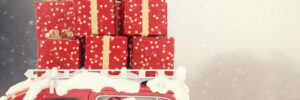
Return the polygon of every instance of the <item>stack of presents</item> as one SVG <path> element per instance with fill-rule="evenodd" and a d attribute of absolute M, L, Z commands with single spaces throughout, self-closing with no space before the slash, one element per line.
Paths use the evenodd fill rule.
<path fill-rule="evenodd" d="M 48 0 L 36 2 L 36 26 L 38 45 L 38 58 L 37 56 L 38 69 L 51 69 L 55 67 L 59 69 L 120 69 L 125 66 L 129 69 L 174 69 L 174 39 L 167 36 L 167 5 L 166 0 L 100 0 Z M 149 72 L 146 76 L 152 76 L 157 74 L 155 72 Z"/>

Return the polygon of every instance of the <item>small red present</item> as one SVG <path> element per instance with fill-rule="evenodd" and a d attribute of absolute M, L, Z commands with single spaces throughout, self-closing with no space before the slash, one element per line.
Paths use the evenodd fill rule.
<path fill-rule="evenodd" d="M 134 37 L 132 38 L 131 61 L 131 68 L 134 69 L 173 69 L 174 67 L 174 39 L 171 37 Z M 147 72 L 146 75 L 149 76 L 153 76 L 157 73 L 153 72 Z M 171 75 L 173 73 L 171 72 L 166 72 L 167 75 Z"/>
<path fill-rule="evenodd" d="M 124 22 L 124 34 L 129 35 L 149 36 L 153 35 L 157 36 L 160 35 L 167 35 L 167 4 L 165 0 L 125 0 L 123 1 L 124 5 L 124 17 L 125 15 Z"/>
<path fill-rule="evenodd" d="M 74 15 L 73 2 L 71 1 L 53 1 L 49 2 L 43 1 L 45 2 L 36 2 L 36 27 L 37 39 L 40 40 L 46 39 L 46 33 L 50 32 L 50 30 L 58 30 L 59 35 L 64 30 L 68 30 L 72 32 L 74 31 Z"/>
<path fill-rule="evenodd" d="M 116 18 L 116 35 L 120 35 L 123 34 L 123 19 L 124 15 L 123 6 L 122 8 L 123 4 L 121 0 L 117 0 L 115 3 Z"/>
<path fill-rule="evenodd" d="M 85 60 L 85 68 L 88 69 L 120 69 L 127 66 L 127 51 L 128 47 L 127 46 L 128 42 L 127 41 L 127 37 L 119 36 L 96 36 L 93 35 L 86 37 L 86 41 Z"/>
<path fill-rule="evenodd" d="M 80 67 L 80 42 L 77 40 L 55 40 L 50 39 L 48 40 L 39 40 L 38 43 L 38 60 L 37 65 L 38 63 L 38 69 L 53 69 L 51 68 L 56 67 L 59 69 L 79 69 Z"/>
<path fill-rule="evenodd" d="M 96 34 L 103 35 L 115 35 L 115 0 L 74 0 L 75 16 L 76 16 L 75 23 L 75 36 L 79 36 L 80 37 L 90 35 L 98 35 Z"/>

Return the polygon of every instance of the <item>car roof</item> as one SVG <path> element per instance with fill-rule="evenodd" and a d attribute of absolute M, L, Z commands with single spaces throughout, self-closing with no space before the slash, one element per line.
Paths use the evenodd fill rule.
<path fill-rule="evenodd" d="M 150 95 L 148 96 L 156 96 L 161 95 L 159 96 L 167 95 L 171 95 L 175 94 L 171 91 L 169 91 L 165 94 L 153 93 L 147 85 L 143 84 L 141 84 L 140 87 L 140 89 L 138 93 L 122 93 L 120 94 L 128 95 L 137 96 L 137 94 L 142 93 L 146 93 Z M 11 100 L 13 98 L 23 98 L 26 94 L 29 89 L 25 89 L 25 90 L 20 91 L 14 94 L 11 94 L 7 96 L 8 98 L 8 100 Z M 114 92 L 119 93 L 121 92 L 117 92 L 114 88 L 108 87 L 104 88 L 103 88 L 101 92 L 99 94 L 105 93 L 108 92 Z M 50 89 L 48 88 L 44 89 L 38 94 L 50 94 Z M 75 91 L 87 91 L 92 93 L 93 91 L 90 89 L 72 89 Z"/>

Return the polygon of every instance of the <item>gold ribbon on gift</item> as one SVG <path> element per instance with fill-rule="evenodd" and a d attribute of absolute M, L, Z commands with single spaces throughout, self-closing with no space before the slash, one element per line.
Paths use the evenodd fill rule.
<path fill-rule="evenodd" d="M 103 58 L 102 62 L 103 60 L 103 65 L 102 69 L 109 69 L 109 62 L 110 48 L 110 36 L 103 36 Z"/>
<path fill-rule="evenodd" d="M 149 0 L 142 0 L 142 31 L 141 35 L 144 36 L 148 36 L 149 32 Z"/>
<path fill-rule="evenodd" d="M 58 34 L 60 33 L 59 30 L 52 29 L 47 33 L 45 34 L 45 38 L 48 39 L 71 39 L 73 36 L 73 32 L 67 29 L 62 30 L 61 35 Z"/>
<path fill-rule="evenodd" d="M 59 30 L 52 29 L 47 33 L 45 34 L 45 38 L 48 39 L 59 39 L 60 38 L 59 34 Z"/>
<path fill-rule="evenodd" d="M 91 33 L 94 34 L 98 34 L 98 13 L 97 4 L 97 0 L 90 0 L 91 4 L 90 5 L 91 11 L 90 9 L 91 19 Z"/>
<path fill-rule="evenodd" d="M 65 39 L 71 39 L 73 36 L 73 32 L 67 29 L 63 29 L 65 30 L 62 30 L 60 38 Z"/>

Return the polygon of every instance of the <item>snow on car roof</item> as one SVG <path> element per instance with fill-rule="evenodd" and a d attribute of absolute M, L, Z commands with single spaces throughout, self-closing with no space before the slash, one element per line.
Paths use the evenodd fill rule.
<path fill-rule="evenodd" d="M 138 93 L 140 89 L 140 83 L 141 82 L 128 79 L 116 79 L 104 76 L 98 73 L 92 72 L 81 72 L 83 73 L 78 73 L 70 78 L 65 80 L 56 80 L 55 79 L 56 83 L 54 87 L 56 90 L 56 94 L 60 96 L 65 95 L 69 90 L 76 89 L 90 89 L 94 92 L 100 92 L 103 88 L 107 87 L 111 87 L 114 88 L 117 92 Z M 173 79 L 169 79 L 164 77 L 156 77 L 155 79 L 147 81 L 147 85 L 153 93 L 159 92 L 157 93 L 165 94 L 170 90 L 174 92 L 174 97 L 178 100 L 189 100 L 189 90 L 187 86 L 184 82 L 185 81 L 186 71 L 185 67 L 178 67 L 178 68 L 174 76 L 177 78 Z M 28 79 L 13 86 L 9 88 L 9 89 L 6 93 L 6 95 L 10 95 L 22 90 L 27 89 L 29 89 L 28 90 L 23 100 L 34 100 L 39 93 L 44 89 L 46 88 L 50 88 L 53 84 L 53 80 L 45 78 L 45 79 L 34 80 Z M 55 67 L 51 72 L 47 72 L 40 77 L 45 77 L 45 75 L 49 75 L 49 73 L 55 76 L 60 74 L 62 73 L 57 73 L 57 69 Z M 5 100 L 7 99 L 4 95 L 0 100 Z"/>

